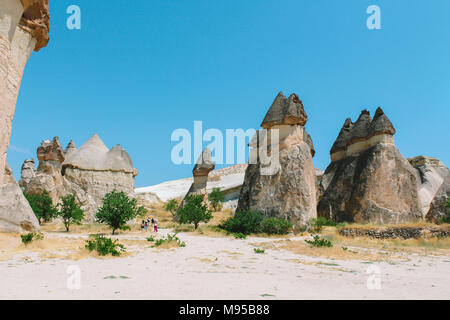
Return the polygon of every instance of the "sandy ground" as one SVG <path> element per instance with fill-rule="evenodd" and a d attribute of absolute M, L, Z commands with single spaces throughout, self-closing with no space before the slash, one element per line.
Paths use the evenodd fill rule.
<path fill-rule="evenodd" d="M 250 237 L 244 240 L 222 237 L 201 236 L 190 233 L 179 233 L 179 238 L 186 242 L 186 247 L 170 249 L 151 248 L 143 233 L 118 235 L 131 253 L 123 257 L 102 259 L 79 255 L 76 260 L 43 254 L 37 250 L 28 249 L 18 242 L 9 245 L 24 248 L 8 256 L 5 242 L 0 242 L 0 299 L 7 299 L 450 299 L 450 258 L 449 254 L 398 253 L 395 258 L 376 261 L 357 259 L 329 259 L 300 254 L 293 251 L 277 248 L 278 244 L 295 243 L 304 239 L 297 237 L 286 239 Z M 86 236 L 78 234 L 45 233 L 46 240 L 62 244 L 66 241 L 74 241 L 81 246 Z M 80 269 L 80 289 L 68 288 L 67 283 L 74 279 L 70 266 Z M 254 247 L 266 248 L 265 254 L 255 254 Z M 162 236 L 171 230 L 161 230 L 158 236 Z M 377 280 L 381 285 L 377 290 Z"/>

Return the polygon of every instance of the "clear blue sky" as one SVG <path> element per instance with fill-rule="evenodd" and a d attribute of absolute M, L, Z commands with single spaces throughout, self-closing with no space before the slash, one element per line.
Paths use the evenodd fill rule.
<path fill-rule="evenodd" d="M 321 0 L 183 0 L 50 0 L 51 18 L 51 39 L 49 46 L 32 55 L 25 72 L 15 117 L 8 160 L 18 178 L 23 159 L 34 157 L 41 140 L 59 136 L 64 148 L 71 138 L 79 147 L 94 133 L 98 133 L 109 148 L 119 143 L 128 151 L 140 173 L 136 179 L 136 186 L 147 186 L 171 179 L 191 176 L 192 165 L 173 165 L 169 156 L 175 143 L 170 141 L 172 131 L 178 128 L 193 129 L 193 120 L 202 120 L 204 129 L 258 128 L 274 97 L 281 90 L 287 95 L 295 91 L 302 99 L 309 119 L 307 126 L 316 147 L 315 166 L 324 170 L 329 163 L 329 151 L 346 117 L 356 120 L 362 108 L 368 108 L 373 114 L 377 106 L 382 107 L 397 129 L 396 143 L 404 157 L 419 155 L 434 156 L 450 165 L 449 133 L 450 103 L 450 0 L 347 0 L 343 1 Z M 66 8 L 72 4 L 80 5 L 82 12 L 82 30 L 66 29 Z M 368 30 L 366 26 L 366 8 L 373 4 L 380 6 L 382 30 Z"/>

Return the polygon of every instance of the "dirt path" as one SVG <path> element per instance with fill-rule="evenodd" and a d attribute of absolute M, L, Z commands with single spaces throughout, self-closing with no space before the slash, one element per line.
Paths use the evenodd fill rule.
<path fill-rule="evenodd" d="M 215 238 L 184 233 L 177 236 L 187 244 L 184 248 L 165 250 L 140 246 L 134 255 L 103 260 L 92 258 L 87 258 L 75 261 L 55 258 L 40 258 L 36 252 L 21 253 L 12 258 L 0 261 L 0 299 L 450 299 L 450 256 L 440 256 L 410 254 L 404 259 L 388 262 L 373 262 L 358 260 L 333 260 L 306 256 L 283 250 L 266 249 L 265 254 L 256 254 L 253 249 L 259 244 L 278 241 L 273 239 L 251 237 L 241 240 L 219 237 Z M 67 282 L 71 276 L 68 272 L 69 265 L 80 269 L 80 289 L 68 289 Z M 145 236 L 138 234 L 130 236 L 124 235 L 122 239 L 144 240 Z M 64 237 L 57 234 L 45 234 L 50 238 Z M 381 288 L 376 290 L 378 278 Z M 164 235 L 169 230 L 161 230 Z"/>

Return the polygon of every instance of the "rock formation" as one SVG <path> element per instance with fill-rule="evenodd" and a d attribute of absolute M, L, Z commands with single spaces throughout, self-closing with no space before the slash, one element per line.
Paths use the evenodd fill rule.
<path fill-rule="evenodd" d="M 30 182 L 36 175 L 35 161 L 32 157 L 32 159 L 29 159 L 25 160 L 22 166 L 21 171 L 21 178 L 19 182 L 19 184 L 21 187 L 26 185 L 30 183 Z"/>
<path fill-rule="evenodd" d="M 250 152 L 249 163 L 247 168 L 236 211 L 249 209 L 258 211 L 267 216 L 281 217 L 289 220 L 297 227 L 307 224 L 311 218 L 316 218 L 316 178 L 312 158 L 314 154 L 314 149 L 311 137 L 306 133 L 304 126 L 308 119 L 301 100 L 293 93 L 288 99 L 280 92 L 269 109 L 261 125 L 264 129 L 257 132 L 248 145 L 253 148 Z"/>
<path fill-rule="evenodd" d="M 10 169 L 6 162 L 6 154 L 8 149 L 15 109 L 24 70 L 27 62 L 33 50 L 38 51 L 48 43 L 49 19 L 48 0 L 1 0 L 0 5 L 0 193 L 0 232 L 30 230 L 39 228 L 36 219 L 13 177 Z"/>
<path fill-rule="evenodd" d="M 330 151 L 331 161 L 322 178 L 321 187 L 323 194 L 318 206 L 318 214 L 336 221 L 347 221 L 381 223 L 388 223 L 392 224 L 420 220 L 422 216 L 418 193 L 419 180 L 418 173 L 400 153 L 394 143 L 395 129 L 380 107 L 372 120 L 367 110 L 363 110 L 356 123 L 352 123 L 351 119 L 347 119 Z"/>
<path fill-rule="evenodd" d="M 197 161 L 193 169 L 193 176 L 194 180 L 192 184 L 185 197 L 180 205 L 181 206 L 185 205 L 185 200 L 187 196 L 194 195 L 203 195 L 205 201 L 207 202 L 207 194 L 206 187 L 207 189 L 208 176 L 210 171 L 214 170 L 215 166 L 214 162 L 212 160 L 212 154 L 209 148 L 205 148 L 200 156 Z"/>
<path fill-rule="evenodd" d="M 450 171 L 442 162 L 435 158 L 420 156 L 408 159 L 412 166 L 418 170 L 420 175 L 419 198 L 421 203 L 422 213 L 423 217 L 428 221 L 436 223 L 439 223 L 444 216 L 448 214 L 450 209 L 446 207 L 446 202 L 449 197 L 450 199 Z"/>
<path fill-rule="evenodd" d="M 49 19 L 48 0 L 2 0 L 0 4 L 0 187 L 2 184 L 6 161 L 6 154 L 8 149 L 16 103 L 25 66 L 33 50 L 38 51 L 48 43 Z"/>
<path fill-rule="evenodd" d="M 77 200 L 85 211 L 87 220 L 92 222 L 105 194 L 114 190 L 122 191 L 130 195 L 134 194 L 134 179 L 138 172 L 133 167 L 131 159 L 127 152 L 119 144 L 110 150 L 106 147 L 96 133 L 81 147 L 76 149 L 75 144 L 71 141 L 64 152 L 57 137 L 52 140 L 43 141 L 38 150 L 39 167 L 34 178 L 27 183 L 23 178 L 20 183 L 26 193 L 41 193 L 44 189 L 48 191 L 54 203 L 59 202 L 59 197 L 69 194 L 75 194 Z"/>
<path fill-rule="evenodd" d="M 12 171 L 7 163 L 4 174 L 5 179 L 0 191 L 0 232 L 18 232 L 39 230 L 39 223 L 23 193 L 13 176 Z"/>

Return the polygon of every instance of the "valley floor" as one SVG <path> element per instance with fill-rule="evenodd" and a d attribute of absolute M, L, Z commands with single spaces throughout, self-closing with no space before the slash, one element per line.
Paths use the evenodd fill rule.
<path fill-rule="evenodd" d="M 45 239 L 41 245 L 34 243 L 26 247 L 17 240 L 18 234 L 0 237 L 0 299 L 7 299 L 450 299 L 450 256 L 447 250 L 434 254 L 430 252 L 408 252 L 382 253 L 377 249 L 349 247 L 347 251 L 357 250 L 384 255 L 385 259 L 367 259 L 364 255 L 350 259 L 346 256 L 332 259 L 300 253 L 289 249 L 303 243 L 304 238 L 299 236 L 276 238 L 249 237 L 243 240 L 186 233 L 181 233 L 177 236 L 186 243 L 186 247 L 168 249 L 150 248 L 151 243 L 144 239 L 149 235 L 138 231 L 116 236 L 132 252 L 122 257 L 101 258 L 75 253 L 82 248 L 87 235 L 44 232 Z M 70 271 L 80 269 L 80 289 L 69 289 L 67 283 L 74 279 Z M 75 252 L 71 255 L 59 256 L 58 246 L 67 246 L 66 253 Z M 256 254 L 253 248 L 265 248 L 265 254 Z M 167 234 L 170 230 L 162 229 L 157 237 Z M 377 290 L 378 278 L 380 286 Z"/>

